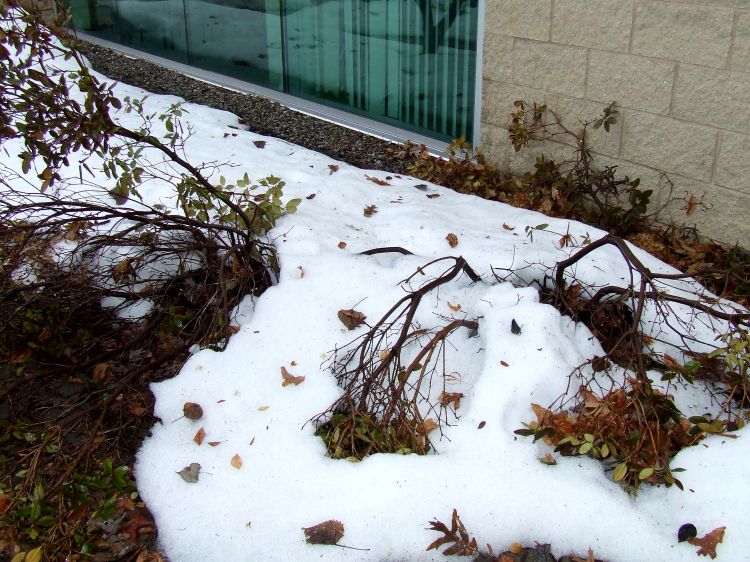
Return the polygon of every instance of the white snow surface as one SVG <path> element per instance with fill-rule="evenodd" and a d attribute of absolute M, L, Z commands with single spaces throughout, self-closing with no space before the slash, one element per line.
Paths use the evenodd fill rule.
<path fill-rule="evenodd" d="M 424 550 L 439 535 L 427 529 L 429 520 L 449 521 L 454 507 L 479 545 L 492 544 L 497 553 L 512 543 L 551 543 L 555 556 L 592 549 L 597 557 L 613 562 L 679 562 L 696 559 L 695 547 L 675 540 L 679 525 L 692 521 L 702 533 L 726 525 L 725 542 L 718 547 L 719 561 L 750 561 L 750 535 L 745 532 L 750 506 L 747 463 L 750 447 L 746 429 L 734 439 L 712 437 L 678 454 L 671 466 L 688 469 L 680 475 L 686 489 L 643 486 L 637 497 L 628 496 L 595 459 L 556 456 L 556 467 L 538 462 L 550 447 L 512 433 L 534 417 L 529 403 L 548 405 L 566 391 L 569 373 L 602 350 L 587 329 L 539 302 L 536 290 L 496 281 L 490 268 L 515 268 L 536 264 L 517 273 L 529 279 L 578 248 L 587 236 L 594 241 L 605 233 L 590 227 L 462 194 L 412 178 L 359 169 L 284 141 L 245 131 L 232 114 L 186 103 L 195 133 L 187 147 L 192 162 L 234 162 L 221 169 L 226 178 L 279 176 L 286 182 L 285 198 L 303 197 L 298 213 L 282 218 L 271 234 L 280 254 L 280 281 L 257 299 L 246 299 L 234 317 L 241 327 L 224 352 L 197 350 L 175 378 L 153 385 L 157 423 L 139 451 L 135 468 L 138 490 L 157 520 L 160 546 L 172 562 L 237 561 L 445 560 L 441 552 Z M 445 324 L 445 317 L 479 319 L 479 336 L 471 338 L 464 328 L 453 333 L 446 348 L 446 372 L 453 374 L 448 390 L 466 395 L 442 438 L 433 434 L 437 452 L 426 456 L 377 454 L 357 463 L 329 458 L 309 419 L 328 407 L 342 393 L 326 364 L 332 350 L 362 334 L 366 325 L 349 332 L 337 318 L 337 310 L 355 307 L 373 323 L 405 292 L 399 282 L 436 257 L 462 255 L 483 278 L 476 284 L 463 275 L 424 299 L 418 319 L 426 329 Z M 575 269 L 579 280 L 597 285 L 625 283 L 627 270 L 617 252 L 604 247 Z M 329 519 L 339 519 L 346 528 L 341 544 L 365 550 L 306 544 L 302 529 Z M 702 389 L 672 387 L 676 399 L 687 415 L 704 413 L 710 405 Z M 168 184 L 143 188 L 148 202 L 174 205 Z M 415 255 L 362 256 L 358 252 L 382 246 L 403 246 Z M 202 466 L 198 483 L 187 483 L 175 473 L 195 461 Z M 201 403 L 205 416 L 196 422 L 180 417 L 186 401 Z M 174 97 L 150 95 L 147 110 L 158 111 L 178 100 Z M 282 387 L 281 367 L 306 378 L 301 385 Z M 674 270 L 638 249 L 636 253 L 654 272 Z M 694 333 L 705 341 L 713 341 L 715 334 L 695 318 Z M 143 97 L 144 91 L 118 84 L 117 96 Z M 560 248 L 559 238 L 568 231 L 579 246 Z M 550 227 L 527 238 L 523 228 L 543 223 Z M 192 438 L 202 426 L 207 434 L 200 447 Z M 510 332 L 512 318 L 523 328 L 519 336 Z M 445 238 L 453 232 L 460 242 L 452 249 Z M 366 175 L 388 180 L 389 186 L 376 185 Z M 368 219 L 362 211 L 375 204 L 378 212 Z M 229 463 L 235 454 L 243 460 L 239 470 Z M 9 165 L 14 152 L 0 156 Z M 263 150 L 252 142 L 266 140 Z"/>

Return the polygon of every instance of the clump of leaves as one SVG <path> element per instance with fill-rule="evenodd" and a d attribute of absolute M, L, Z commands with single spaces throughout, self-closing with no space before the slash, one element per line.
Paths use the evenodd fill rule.
<path fill-rule="evenodd" d="M 580 403 L 573 410 L 554 412 L 535 404 L 531 407 L 538 418 L 514 433 L 543 440 L 564 456 L 586 455 L 602 461 L 608 469 L 613 469 L 612 477 L 628 491 L 636 493 L 642 483 L 675 485 L 682 489 L 682 484 L 673 474 L 682 470 L 670 468 L 670 460 L 682 448 L 693 445 L 703 438 L 707 432 L 718 433 L 724 430 L 724 424 L 702 428 L 683 417 L 670 398 L 639 379 L 629 379 L 627 387 L 617 389 L 600 397 L 582 386 L 579 390 Z M 695 419 L 699 423 L 706 421 Z"/>
<path fill-rule="evenodd" d="M 455 508 L 452 514 L 451 527 L 436 519 L 430 522 L 430 530 L 442 533 L 443 536 L 438 538 L 429 545 L 426 550 L 437 549 L 447 544 L 451 544 L 442 554 L 447 555 L 472 556 L 480 553 L 475 538 L 470 537 Z"/>
<path fill-rule="evenodd" d="M 397 418 L 384 427 L 371 415 L 362 413 L 352 414 L 337 413 L 333 415 L 329 421 L 318 428 L 315 434 L 322 438 L 331 458 L 339 459 L 359 460 L 372 453 L 425 454 L 430 450 L 429 440 L 425 437 L 431 428 L 426 422 L 420 427 L 416 422 Z"/>

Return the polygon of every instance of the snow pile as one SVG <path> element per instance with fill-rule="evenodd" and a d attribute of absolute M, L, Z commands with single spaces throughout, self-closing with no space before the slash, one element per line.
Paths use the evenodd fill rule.
<path fill-rule="evenodd" d="M 223 353 L 203 349 L 193 355 L 176 378 L 152 386 L 160 419 L 139 453 L 136 470 L 139 491 L 156 518 L 162 548 L 173 562 L 197 561 L 442 560 L 440 552 L 423 550 L 438 536 L 425 528 L 432 518 L 448 522 L 454 507 L 480 545 L 488 543 L 501 550 L 511 543 L 550 542 L 556 555 L 593 549 L 596 556 L 613 562 L 682 561 L 695 558 L 695 547 L 676 541 L 676 530 L 690 521 L 702 532 L 727 525 L 726 541 L 718 547 L 720 559 L 734 562 L 748 559 L 750 540 L 742 531 L 750 506 L 744 461 L 750 454 L 746 430 L 732 440 L 717 435 L 678 455 L 672 465 L 688 469 L 681 477 L 686 489 L 643 487 L 637 499 L 629 496 L 602 471 L 601 463 L 586 457 L 558 457 L 556 467 L 538 462 L 550 448 L 512 433 L 534 417 L 529 403 L 549 404 L 566 391 L 569 373 L 602 350 L 589 331 L 540 302 L 535 290 L 496 282 L 491 268 L 509 268 L 531 278 L 577 249 L 559 247 L 560 235 L 569 232 L 578 245 L 604 234 L 591 227 L 460 194 L 410 178 L 357 169 L 286 142 L 242 130 L 235 115 L 188 104 L 186 118 L 196 129 L 188 144 L 188 157 L 195 162 L 235 162 L 220 172 L 230 180 L 248 172 L 254 180 L 273 174 L 286 181 L 285 198 L 304 198 L 297 214 L 283 218 L 271 234 L 280 252 L 281 280 L 254 302 L 247 298 L 235 319 L 242 325 Z M 461 254 L 483 280 L 475 284 L 463 275 L 424 299 L 419 320 L 425 329 L 444 324 L 446 317 L 479 319 L 478 337 L 458 329 L 446 344 L 446 372 L 451 373 L 449 391 L 464 393 L 457 419 L 435 443 L 438 455 L 374 455 L 358 463 L 330 460 L 309 419 L 327 408 L 341 393 L 326 366 L 331 351 L 364 332 L 366 325 L 349 332 L 338 319 L 337 311 L 355 307 L 374 323 L 405 293 L 398 283 L 433 258 Z M 587 284 L 624 283 L 628 273 L 615 250 L 604 248 L 577 266 L 576 277 Z M 306 544 L 302 529 L 330 519 L 340 520 L 346 529 L 341 544 L 364 550 Z M 687 414 L 705 412 L 706 400 L 699 392 L 685 391 L 678 402 Z M 148 203 L 175 204 L 167 185 L 142 190 Z M 359 256 L 363 250 L 399 245 L 415 255 Z M 181 419 L 184 402 L 198 402 L 205 412 L 200 420 Z M 147 111 L 160 112 L 177 100 L 167 96 L 150 96 Z M 201 465 L 198 481 L 190 484 L 176 473 L 193 462 Z M 673 270 L 639 250 L 636 255 L 653 271 Z M 282 386 L 281 366 L 292 375 L 306 377 L 301 384 Z M 144 92 L 120 84 L 117 96 L 141 97 Z M 528 237 L 525 226 L 550 225 Z M 367 218 L 362 209 L 374 204 L 378 212 Z M 206 433 L 201 445 L 193 439 L 201 427 Z M 455 248 L 445 238 L 450 232 L 459 240 Z M 510 330 L 514 319 L 522 329 L 519 335 Z M 380 186 L 367 175 L 389 183 Z"/>

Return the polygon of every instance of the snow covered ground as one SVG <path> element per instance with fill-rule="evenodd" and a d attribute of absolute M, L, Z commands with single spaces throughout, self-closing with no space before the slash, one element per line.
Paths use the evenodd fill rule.
<path fill-rule="evenodd" d="M 728 562 L 750 561 L 750 536 L 745 532 L 750 506 L 746 459 L 750 458 L 747 429 L 736 438 L 712 437 L 678 455 L 671 466 L 688 469 L 680 477 L 686 489 L 643 486 L 637 498 L 628 495 L 589 457 L 557 457 L 557 466 L 548 466 L 537 460 L 551 449 L 512 432 L 534 418 L 529 403 L 549 404 L 565 392 L 571 370 L 603 351 L 587 329 L 538 301 L 537 291 L 495 281 L 490 268 L 516 268 L 537 264 L 518 273 L 530 279 L 577 248 L 559 248 L 559 237 L 568 231 L 579 245 L 604 235 L 592 227 L 461 194 L 411 178 L 358 169 L 286 142 L 244 131 L 232 114 L 188 104 L 185 119 L 196 128 L 187 150 L 192 162 L 231 161 L 239 166 L 221 170 L 228 179 L 247 173 L 255 180 L 273 174 L 286 181 L 285 198 L 303 197 L 298 213 L 283 218 L 271 234 L 280 252 L 281 280 L 254 302 L 247 298 L 236 318 L 241 327 L 224 352 L 197 351 L 174 379 L 153 385 L 158 423 L 140 450 L 135 468 L 139 492 L 155 516 L 161 547 L 173 562 L 216 560 L 243 561 L 444 560 L 443 554 L 424 548 L 439 536 L 426 528 L 433 518 L 448 522 L 454 507 L 480 545 L 490 543 L 499 552 L 512 543 L 551 542 L 555 556 L 592 549 L 595 555 L 611 562 L 682 561 L 696 559 L 695 547 L 675 540 L 680 525 L 694 522 L 701 534 L 726 525 L 725 542 L 718 547 L 719 559 Z M 445 324 L 445 317 L 479 319 L 478 338 L 458 329 L 446 345 L 446 372 L 451 373 L 448 390 L 466 395 L 443 439 L 435 438 L 437 453 L 425 456 L 378 454 L 359 462 L 330 459 L 308 420 L 330 405 L 341 393 L 325 364 L 331 352 L 364 332 L 366 325 L 349 332 L 336 317 L 339 310 L 355 307 L 374 323 L 404 292 L 398 283 L 433 258 L 461 254 L 482 278 L 477 284 L 462 276 L 425 298 L 418 320 L 424 328 Z M 577 278 L 592 284 L 623 283 L 627 273 L 617 253 L 605 247 L 577 267 Z M 302 529 L 329 519 L 341 520 L 346 530 L 341 544 L 365 550 L 306 544 Z M 704 413 L 710 404 L 699 388 L 675 389 L 677 402 L 687 415 Z M 165 184 L 143 188 L 149 203 L 175 203 Z M 360 251 L 383 246 L 403 246 L 415 255 L 362 256 Z M 198 421 L 181 418 L 184 402 L 201 403 L 205 415 Z M 193 462 L 202 465 L 198 482 L 188 483 L 176 473 Z M 148 112 L 167 108 L 175 97 L 149 96 Z M 639 250 L 637 255 L 655 272 L 672 269 Z M 281 367 L 306 380 L 298 385 L 282 386 Z M 117 95 L 139 97 L 146 93 L 120 84 Z M 548 223 L 547 229 L 528 237 L 524 227 Z M 207 433 L 201 446 L 193 440 L 200 427 Z M 375 204 L 378 213 L 366 218 L 363 208 Z M 519 335 L 510 331 L 513 318 L 523 328 Z M 455 248 L 445 238 L 450 232 L 459 238 Z M 386 187 L 369 180 L 367 175 L 388 181 Z M 0 157 L 11 163 L 13 151 Z"/>

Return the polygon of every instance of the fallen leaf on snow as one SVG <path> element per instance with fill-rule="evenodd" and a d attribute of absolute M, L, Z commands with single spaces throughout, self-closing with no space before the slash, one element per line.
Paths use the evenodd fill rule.
<path fill-rule="evenodd" d="M 509 367 L 509 365 L 506 361 L 502 360 L 501 359 L 500 364 L 505 367 Z"/>
<path fill-rule="evenodd" d="M 448 242 L 448 243 L 451 248 L 455 248 L 458 244 L 459 243 L 458 238 L 454 233 L 449 233 L 445 238 Z"/>
<path fill-rule="evenodd" d="M 716 550 L 717 545 L 723 541 L 726 527 L 722 526 L 713 530 L 701 538 L 691 538 L 687 540 L 692 545 L 700 547 L 696 554 L 703 556 L 708 556 L 712 559 L 715 559 L 717 555 Z"/>
<path fill-rule="evenodd" d="M 329 175 L 331 175 L 339 170 L 339 166 L 335 164 L 330 164 L 328 165 L 329 171 L 330 169 Z"/>
<path fill-rule="evenodd" d="M 449 301 L 447 302 L 448 306 L 452 311 L 457 312 L 461 310 L 461 305 L 454 305 Z"/>
<path fill-rule="evenodd" d="M 432 418 L 428 418 L 421 423 L 420 428 L 421 432 L 425 435 L 429 434 L 432 431 L 438 428 L 439 426 Z"/>
<path fill-rule="evenodd" d="M 329 520 L 307 528 L 302 528 L 306 538 L 306 542 L 310 544 L 335 545 L 344 535 L 344 526 L 340 521 L 334 520 Z"/>
<path fill-rule="evenodd" d="M 503 226 L 504 229 L 510 231 L 516 230 L 515 229 L 515 227 L 512 227 L 507 224 L 508 223 L 504 223 Z"/>
<path fill-rule="evenodd" d="M 364 216 L 369 218 L 370 217 L 377 213 L 377 207 L 373 204 L 365 207 L 363 211 Z"/>
<path fill-rule="evenodd" d="M 194 462 L 177 473 L 184 481 L 190 483 L 194 483 L 198 482 L 201 465 Z"/>
<path fill-rule="evenodd" d="M 257 411 L 265 411 L 269 409 L 269 406 L 265 405 L 258 407 Z"/>
<path fill-rule="evenodd" d="M 224 442 L 222 441 L 210 441 L 212 442 L 208 442 L 208 445 L 212 447 L 215 447 Z"/>
<path fill-rule="evenodd" d="M 344 249 L 347 247 L 347 243 L 342 241 L 338 243 L 338 248 L 343 250 Z"/>
<path fill-rule="evenodd" d="M 298 266 L 298 268 L 300 272 L 300 279 L 303 278 L 304 278 L 305 272 L 304 274 L 304 270 L 302 266 Z"/>
<path fill-rule="evenodd" d="M 253 141 L 253 143 L 257 148 L 261 149 L 265 148 L 266 142 L 267 141 L 259 140 L 255 140 L 257 141 Z"/>
<path fill-rule="evenodd" d="M 201 427 L 196 433 L 193 439 L 196 444 L 200 446 L 205 438 L 206 434 L 206 433 L 203 427 Z"/>
<path fill-rule="evenodd" d="M 365 176 L 368 180 L 381 186 L 387 186 L 391 185 L 390 183 L 386 181 L 376 177 L 365 174 Z"/>
<path fill-rule="evenodd" d="M 463 393 L 457 392 L 442 392 L 439 398 L 440 402 L 443 407 L 446 407 L 453 403 L 454 409 L 457 410 L 460 408 L 460 402 L 464 395 Z"/>
<path fill-rule="evenodd" d="M 290 374 L 286 368 L 283 365 L 281 368 L 281 375 L 283 379 L 282 386 L 285 387 L 291 384 L 298 385 L 305 380 L 305 376 L 294 376 Z"/>
<path fill-rule="evenodd" d="M 366 316 L 362 313 L 353 309 L 342 309 L 338 311 L 338 318 L 349 330 L 353 330 L 361 325 L 365 322 Z"/>
<path fill-rule="evenodd" d="M 230 464 L 235 468 L 239 470 L 242 466 L 243 462 L 241 458 L 238 454 L 235 454 L 231 459 Z"/>
<path fill-rule="evenodd" d="M 186 402 L 183 407 L 183 411 L 184 417 L 194 421 L 200 419 L 203 415 L 203 409 L 199 404 L 190 402 Z"/>

